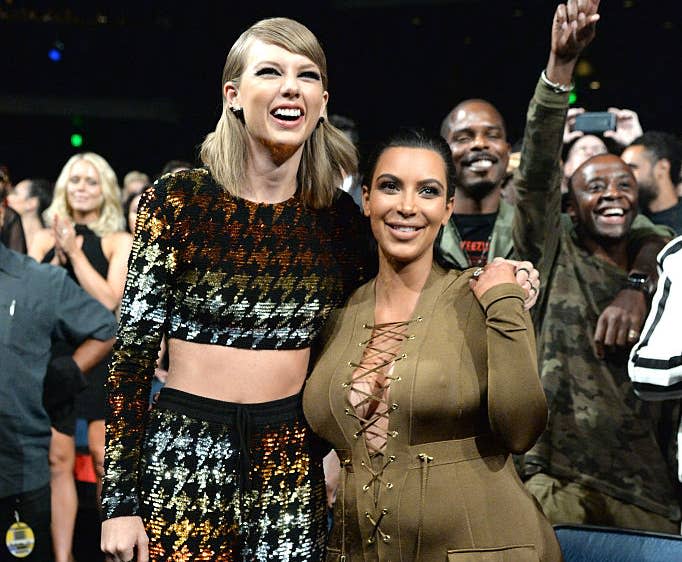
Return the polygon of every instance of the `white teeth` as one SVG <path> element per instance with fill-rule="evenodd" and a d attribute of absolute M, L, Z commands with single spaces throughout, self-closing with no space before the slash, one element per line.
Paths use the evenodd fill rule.
<path fill-rule="evenodd" d="M 402 226 L 392 226 L 393 229 L 403 232 L 413 232 L 417 230 L 417 228 L 416 227 Z"/>
<path fill-rule="evenodd" d="M 490 168 L 493 164 L 493 162 L 489 160 L 483 159 L 470 163 L 470 167 L 476 170 L 486 170 Z"/>
<path fill-rule="evenodd" d="M 623 209 L 617 208 L 613 208 L 615 209 L 608 209 L 602 212 L 603 216 L 622 216 L 625 214 L 624 213 Z"/>
<path fill-rule="evenodd" d="M 301 113 L 301 110 L 292 108 L 293 109 L 283 108 L 279 108 L 275 110 L 274 114 L 289 117 L 300 117 Z"/>

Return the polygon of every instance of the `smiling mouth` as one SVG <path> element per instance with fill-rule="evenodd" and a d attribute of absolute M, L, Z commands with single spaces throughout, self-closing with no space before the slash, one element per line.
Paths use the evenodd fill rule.
<path fill-rule="evenodd" d="M 607 207 L 595 211 L 595 214 L 601 222 L 616 224 L 619 224 L 625 221 L 626 214 L 629 213 L 629 210 L 617 207 Z"/>
<path fill-rule="evenodd" d="M 278 108 L 270 113 L 276 118 L 285 121 L 289 121 L 293 122 L 299 119 L 303 116 L 303 111 L 299 108 Z"/>
<path fill-rule="evenodd" d="M 470 169 L 474 171 L 487 171 L 498 161 L 490 155 L 479 155 L 473 157 L 467 161 L 465 165 Z"/>
<path fill-rule="evenodd" d="M 416 232 L 424 228 L 419 226 L 392 224 L 387 223 L 387 226 L 391 229 L 397 232 L 407 233 L 411 233 Z"/>

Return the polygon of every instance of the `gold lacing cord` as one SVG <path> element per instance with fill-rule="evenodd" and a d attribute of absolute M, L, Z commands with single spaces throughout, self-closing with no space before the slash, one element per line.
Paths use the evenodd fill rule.
<path fill-rule="evenodd" d="M 395 455 L 390 455 L 384 464 L 378 471 L 374 471 L 371 466 L 369 466 L 363 461 L 361 462 L 361 466 L 370 473 L 371 477 L 369 481 L 363 486 L 363 491 L 368 491 L 373 483 L 377 481 L 386 485 L 387 489 L 392 487 L 392 483 L 385 481 L 382 477 L 383 473 L 388 465 L 395 461 Z"/>
<path fill-rule="evenodd" d="M 415 337 L 405 333 L 404 329 L 411 323 L 422 319 L 418 318 L 413 320 L 378 324 L 374 325 L 364 324 L 363 328 L 371 330 L 371 336 L 358 344 L 366 348 L 360 363 L 349 362 L 349 366 L 353 369 L 354 375 L 349 383 L 345 383 L 344 387 L 364 398 L 352 408 L 346 408 L 346 414 L 357 419 L 361 428 L 355 432 L 354 437 L 358 438 L 364 434 L 371 438 L 383 439 L 383 443 L 377 448 L 377 452 L 384 449 L 389 435 L 396 437 L 398 432 L 388 432 L 376 430 L 375 426 L 383 419 L 387 420 L 391 412 L 398 408 L 397 403 L 389 404 L 387 398 L 389 389 L 392 383 L 401 379 L 385 373 L 392 364 L 407 357 L 405 353 L 400 354 L 400 349 L 404 340 Z M 373 384 L 368 387 L 375 390 L 367 391 L 358 386 L 359 382 L 375 376 L 384 378 L 383 383 L 376 389 Z M 356 411 L 368 403 L 373 403 L 377 405 L 368 417 L 358 416 Z M 372 366 L 366 367 L 374 361 L 378 362 Z M 379 346 L 378 341 L 384 346 Z"/>
<path fill-rule="evenodd" d="M 413 339 L 414 335 L 408 335 L 405 330 L 410 323 L 423 320 L 419 317 L 408 321 L 395 322 L 373 325 L 365 324 L 363 328 L 371 330 L 371 337 L 358 344 L 366 349 L 360 363 L 348 362 L 353 371 L 351 382 L 343 384 L 345 388 L 362 396 L 362 400 L 351 408 L 346 408 L 345 413 L 358 421 L 360 428 L 353 434 L 356 439 L 364 436 L 369 445 L 372 439 L 377 438 L 382 442 L 376 450 L 376 455 L 386 448 L 388 437 L 397 437 L 398 432 L 385 430 L 376 426 L 380 421 L 389 419 L 390 414 L 398 408 L 398 403 L 389 404 L 388 395 L 391 384 L 401 379 L 391 375 L 391 366 L 408 356 L 401 352 L 402 343 L 407 339 Z M 373 485 L 383 484 L 390 489 L 393 484 L 385 481 L 382 476 L 387 467 L 395 460 L 395 456 L 390 455 L 378 471 L 363 461 L 360 465 L 369 472 L 370 478 L 363 488 L 367 492 Z M 384 543 L 390 543 L 391 536 L 381 530 L 381 523 L 389 509 L 383 508 L 376 519 L 369 511 L 365 512 L 366 517 L 373 527 L 367 543 L 375 544 L 378 535 Z M 357 410 L 370 403 L 369 416 L 358 416 Z M 369 392 L 360 387 L 359 383 L 370 378 Z M 377 502 L 378 494 L 374 494 L 374 509 L 378 507 Z"/>
<path fill-rule="evenodd" d="M 421 489 L 420 506 L 418 524 L 417 546 L 415 560 L 416 562 L 420 562 L 423 524 L 425 506 L 426 490 L 428 479 L 429 463 L 433 461 L 433 458 L 425 453 L 419 453 L 418 458 L 421 463 Z"/>
<path fill-rule="evenodd" d="M 379 518 L 375 521 L 369 512 L 365 512 L 366 517 L 373 526 L 372 530 L 371 535 L 367 540 L 368 544 L 374 544 L 376 541 L 376 535 L 379 534 L 383 542 L 386 543 L 390 542 L 391 536 L 383 532 L 380 527 L 381 522 L 384 517 L 388 512 L 387 507 L 381 510 Z"/>

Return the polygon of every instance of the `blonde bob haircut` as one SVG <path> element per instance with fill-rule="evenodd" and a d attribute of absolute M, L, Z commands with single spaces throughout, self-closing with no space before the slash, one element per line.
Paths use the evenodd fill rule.
<path fill-rule="evenodd" d="M 344 174 L 354 174 L 357 169 L 357 153 L 355 147 L 341 131 L 324 119 L 305 142 L 297 176 L 299 196 L 304 205 L 313 208 L 324 208 L 331 205 L 337 188 L 341 185 Z M 295 54 L 305 56 L 317 65 L 321 73 L 322 84 L 325 91 L 328 87 L 326 57 L 316 37 L 306 26 L 287 18 L 269 18 L 257 22 L 239 37 L 228 53 L 222 75 L 221 88 L 229 81 L 238 86 L 245 67 L 248 50 L 254 40 L 277 46 Z M 222 113 L 214 132 L 207 135 L 201 147 L 200 157 L 215 179 L 230 193 L 239 196 L 246 179 L 246 164 L 248 159 L 247 138 L 244 124 L 240 118 L 233 114 L 223 93 Z"/>
<path fill-rule="evenodd" d="M 43 218 L 48 227 L 52 224 L 55 214 L 73 219 L 72 210 L 68 204 L 67 197 L 67 186 L 73 165 L 80 160 L 84 160 L 92 164 L 98 174 L 102 193 L 102 202 L 97 220 L 86 225 L 93 231 L 101 237 L 124 229 L 124 220 L 120 197 L 120 189 L 115 172 L 104 158 L 95 153 L 87 152 L 73 155 L 63 167 L 56 181 L 52 203 L 43 213 Z"/>

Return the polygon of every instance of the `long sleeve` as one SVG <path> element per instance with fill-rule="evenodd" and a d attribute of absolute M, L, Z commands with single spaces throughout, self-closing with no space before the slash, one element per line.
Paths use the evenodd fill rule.
<path fill-rule="evenodd" d="M 534 333 L 529 313 L 523 310 L 523 290 L 515 284 L 504 284 L 489 289 L 480 300 L 486 315 L 486 329 L 488 364 L 488 416 L 491 429 L 512 453 L 522 453 L 530 448 L 545 428 L 547 417 L 547 405 L 538 373 Z"/>
<path fill-rule="evenodd" d="M 139 206 L 136 233 L 130 258 L 125 291 L 121 307 L 120 323 L 107 385 L 107 401 L 105 472 L 102 500 L 104 518 L 136 514 L 139 508 L 138 479 L 140 456 L 152 377 L 164 328 L 168 318 L 169 278 L 175 268 L 176 255 L 171 243 L 172 223 L 172 203 L 166 195 L 162 183 L 158 182 L 144 193 Z"/>
<path fill-rule="evenodd" d="M 559 244 L 561 201 L 560 185 L 561 181 L 560 154 L 562 146 L 564 125 L 568 106 L 568 95 L 552 92 L 543 82 L 539 81 L 528 109 L 520 164 L 514 178 L 514 182 L 517 195 L 517 203 L 513 227 L 513 235 L 515 252 L 521 259 L 528 260 L 539 266 L 542 281 L 546 281 L 546 275 Z"/>

